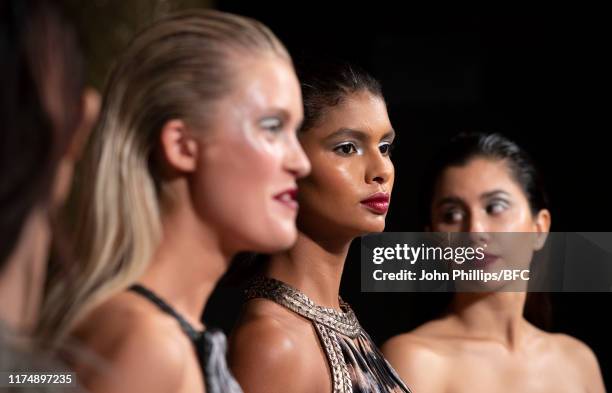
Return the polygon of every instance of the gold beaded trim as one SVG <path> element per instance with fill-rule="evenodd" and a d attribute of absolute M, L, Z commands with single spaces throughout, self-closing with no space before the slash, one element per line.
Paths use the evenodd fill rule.
<path fill-rule="evenodd" d="M 361 333 L 361 327 L 354 313 L 348 304 L 340 298 L 340 306 L 342 311 L 317 305 L 306 295 L 296 289 L 281 281 L 263 276 L 259 276 L 253 280 L 246 292 L 247 299 L 256 298 L 266 298 L 286 307 L 304 317 L 328 327 L 337 332 L 352 338 L 356 338 Z"/>
<path fill-rule="evenodd" d="M 335 332 L 331 331 L 325 326 L 315 322 L 314 324 L 326 354 L 331 371 L 332 377 L 333 393 L 353 393 L 352 384 L 347 366 Z"/>
<path fill-rule="evenodd" d="M 281 281 L 263 276 L 259 276 L 253 280 L 246 292 L 246 299 L 259 298 L 265 298 L 271 300 L 312 321 L 323 347 L 328 360 L 332 377 L 333 393 L 352 393 L 352 384 L 349 372 L 339 343 L 337 333 L 342 334 L 351 338 L 355 338 L 361 334 L 362 330 L 354 313 L 348 304 L 339 298 L 342 311 L 317 305 L 306 295 Z"/>

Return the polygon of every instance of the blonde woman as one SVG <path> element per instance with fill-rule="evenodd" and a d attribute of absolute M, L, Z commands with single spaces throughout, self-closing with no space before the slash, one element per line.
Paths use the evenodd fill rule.
<path fill-rule="evenodd" d="M 409 389 L 384 358 L 369 335 L 360 324 L 350 305 L 339 297 L 341 277 L 351 242 L 363 234 L 383 231 L 396 171 L 389 155 L 395 136 L 379 82 L 362 69 L 343 62 L 311 60 L 298 67 L 304 95 L 305 119 L 300 132 L 300 141 L 312 164 L 312 173 L 300 182 L 300 212 L 297 220 L 299 232 L 295 245 L 285 252 L 276 253 L 258 266 L 262 274 L 249 285 L 242 315 L 230 340 L 230 364 L 241 385 L 250 393 L 322 393 L 411 393 Z"/>
<path fill-rule="evenodd" d="M 83 265 L 70 285 L 55 284 L 48 303 L 47 323 L 63 332 L 68 332 L 110 364 L 113 374 L 102 373 L 82 363 L 74 364 L 85 385 L 93 392 L 234 392 L 241 391 L 225 366 L 225 336 L 202 325 L 199 319 L 210 294 L 236 253 L 247 250 L 272 252 L 288 248 L 296 240 L 296 180 L 309 172 L 309 163 L 296 139 L 296 130 L 303 118 L 300 88 L 289 55 L 275 36 L 263 25 L 251 19 L 213 11 L 193 11 L 164 18 L 143 31 L 133 40 L 114 68 L 105 92 L 100 125 L 96 131 L 90 157 L 91 170 L 83 181 L 89 185 L 79 242 Z"/>

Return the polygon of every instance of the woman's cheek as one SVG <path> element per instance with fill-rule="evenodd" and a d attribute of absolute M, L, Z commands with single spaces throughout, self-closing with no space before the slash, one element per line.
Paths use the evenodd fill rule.
<path fill-rule="evenodd" d="M 333 182 L 335 186 L 344 190 L 343 194 L 359 194 L 359 190 L 364 184 L 363 176 L 360 176 L 360 168 L 358 164 L 353 162 L 346 162 L 329 171 L 333 176 Z"/>
<path fill-rule="evenodd" d="M 530 213 L 526 213 L 523 209 L 510 209 L 502 213 L 502 218 L 500 221 L 501 227 L 496 231 L 501 232 L 514 232 L 518 233 L 523 232 L 531 232 L 531 217 Z"/>

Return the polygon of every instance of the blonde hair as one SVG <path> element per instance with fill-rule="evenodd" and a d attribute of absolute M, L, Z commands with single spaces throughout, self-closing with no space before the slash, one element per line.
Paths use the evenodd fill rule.
<path fill-rule="evenodd" d="M 75 255 L 78 259 L 74 271 L 57 273 L 51 279 L 38 331 L 41 338 L 52 345 L 58 344 L 82 317 L 95 306 L 134 283 L 146 270 L 160 239 L 160 188 L 152 156 L 161 127 L 169 120 L 179 118 L 205 128 L 208 114 L 215 113 L 215 103 L 232 89 L 236 62 L 241 54 L 256 55 L 271 53 L 289 61 L 290 57 L 282 44 L 268 28 L 252 19 L 211 10 L 199 10 L 171 15 L 154 23 L 136 36 L 115 66 L 106 85 L 100 122 L 93 135 L 83 174 L 83 192 L 75 241 Z"/>

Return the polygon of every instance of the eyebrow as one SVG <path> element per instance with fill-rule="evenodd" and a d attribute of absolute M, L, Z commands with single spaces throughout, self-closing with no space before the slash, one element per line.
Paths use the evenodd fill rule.
<path fill-rule="evenodd" d="M 446 204 L 465 204 L 461 198 L 455 196 L 451 196 L 447 197 L 441 199 L 436 205 L 437 208 Z M 503 195 L 504 196 L 510 197 L 510 194 L 505 191 L 501 190 L 492 190 L 494 191 L 487 192 L 481 195 L 479 199 L 484 200 L 497 196 Z"/>
<path fill-rule="evenodd" d="M 350 137 L 362 141 L 367 141 L 370 137 L 368 133 L 361 130 L 354 129 L 348 128 L 340 128 L 340 129 L 328 135 L 325 139 L 328 140 L 333 138 L 342 137 Z M 382 140 L 387 139 L 391 139 L 395 137 L 395 132 L 392 128 L 391 130 L 385 133 L 381 139 Z"/>
<path fill-rule="evenodd" d="M 497 189 L 499 190 L 495 190 L 482 194 L 480 198 L 482 200 L 491 198 L 497 196 L 503 196 L 510 197 L 510 194 L 507 192 L 503 190 Z"/>
<path fill-rule="evenodd" d="M 436 207 L 439 207 L 448 204 L 463 204 L 463 200 L 460 198 L 452 196 L 453 197 L 446 197 L 441 199 L 436 205 Z"/>

